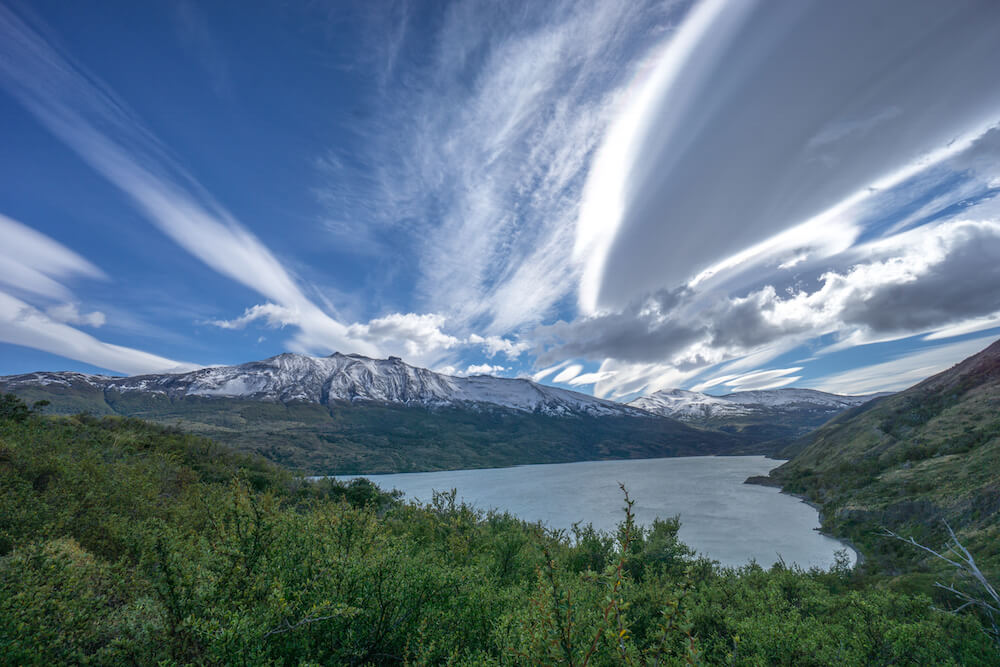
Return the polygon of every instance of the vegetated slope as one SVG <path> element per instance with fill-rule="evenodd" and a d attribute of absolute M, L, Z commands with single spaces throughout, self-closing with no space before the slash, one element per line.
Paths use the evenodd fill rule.
<path fill-rule="evenodd" d="M 333 355 L 324 359 L 285 353 L 267 360 L 229 367 L 208 368 L 188 373 L 118 378 L 70 373 L 38 373 L 0 378 L 0 390 L 15 393 L 28 401 L 49 400 L 48 412 L 67 414 L 83 412 L 139 417 L 171 425 L 227 443 L 243 451 L 260 453 L 276 462 L 315 474 L 377 473 L 503 466 L 520 464 L 745 452 L 746 443 L 733 435 L 693 427 L 628 406 L 524 380 L 484 376 L 456 378 L 409 366 L 397 358 L 375 360 L 355 355 Z"/>
<path fill-rule="evenodd" d="M 786 489 L 822 504 L 824 526 L 837 535 L 850 537 L 883 568 L 894 569 L 904 556 L 922 556 L 909 546 L 878 536 L 883 527 L 913 536 L 929 546 L 938 547 L 946 541 L 942 520 L 948 520 L 975 555 L 996 576 L 1000 571 L 1000 340 L 971 358 L 898 394 L 882 398 L 842 414 L 795 445 L 801 450 L 793 459 L 771 473 Z"/>
<path fill-rule="evenodd" d="M 839 413 L 867 402 L 881 395 L 848 396 L 828 393 L 810 389 L 780 388 L 781 389 L 746 391 L 717 396 L 678 389 L 663 390 L 631 401 L 628 405 L 705 428 L 714 429 L 739 435 L 754 443 L 768 442 L 773 451 L 785 447 L 792 441 L 820 426 Z"/>
<path fill-rule="evenodd" d="M 677 520 L 660 521 L 645 530 L 626 523 L 618 538 L 581 527 L 574 538 L 500 514 L 484 514 L 440 494 L 429 507 L 403 504 L 359 479 L 347 486 L 326 480 L 311 484 L 257 457 L 241 455 L 208 440 L 133 419 L 78 417 L 39 418 L 0 394 L 0 663 L 21 665 L 296 664 L 365 665 L 446 664 L 471 666 L 511 664 L 800 664 L 821 665 L 996 664 L 997 652 L 973 617 L 936 611 L 925 597 L 885 590 L 843 568 L 827 573 L 752 566 L 739 570 L 719 570 L 677 541 Z"/>

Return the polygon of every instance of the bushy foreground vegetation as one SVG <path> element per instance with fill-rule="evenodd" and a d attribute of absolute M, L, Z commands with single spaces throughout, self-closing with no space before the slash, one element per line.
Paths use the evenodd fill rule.
<path fill-rule="evenodd" d="M 4 664 L 311 664 L 622 665 L 723 664 L 753 665 L 996 664 L 998 655 L 975 617 L 936 611 L 925 596 L 881 589 L 876 580 L 862 580 L 844 564 L 827 573 L 783 567 L 723 569 L 693 555 L 677 538 L 678 521 L 659 521 L 649 528 L 636 528 L 627 509 L 617 536 L 580 527 L 571 534 L 553 533 L 502 514 L 483 514 L 442 493 L 428 506 L 406 504 L 366 483 L 307 482 L 262 460 L 233 452 L 204 439 L 132 419 L 84 417 L 43 418 L 21 409 L 0 411 L 0 661 Z"/>

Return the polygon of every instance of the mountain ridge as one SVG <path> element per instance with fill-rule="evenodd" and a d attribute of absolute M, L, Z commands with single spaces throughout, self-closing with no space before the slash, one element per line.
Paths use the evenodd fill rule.
<path fill-rule="evenodd" d="M 481 375 L 466 377 L 450 376 L 407 364 L 398 357 L 374 359 L 360 355 L 335 353 L 324 358 L 292 353 L 284 353 L 267 359 L 230 366 L 214 366 L 182 373 L 151 374 L 122 377 L 66 372 L 40 372 L 0 377 L 0 383 L 15 392 L 19 387 L 86 384 L 103 391 L 158 393 L 174 398 L 189 396 L 240 398 L 280 402 L 301 401 L 325 405 L 332 401 L 366 401 L 440 407 L 456 404 L 487 404 L 520 411 L 566 416 L 574 414 L 643 416 L 639 409 L 565 389 L 538 384 L 528 379 Z"/>
<path fill-rule="evenodd" d="M 358 474 L 507 466 L 520 464 L 712 454 L 768 453 L 741 437 L 697 427 L 614 402 L 525 380 L 490 376 L 452 377 L 407 365 L 398 358 L 378 360 L 358 355 L 307 356 L 288 353 L 264 360 L 182 373 L 125 377 L 39 372 L 0 378 L 0 391 L 12 392 L 27 401 L 48 400 L 47 412 L 57 414 L 87 413 L 136 417 L 179 427 L 312 474 Z"/>
<path fill-rule="evenodd" d="M 767 442 L 777 451 L 816 428 L 843 411 L 862 405 L 885 394 L 861 395 L 857 396 L 833 394 L 812 389 L 781 388 L 768 390 L 753 390 L 716 396 L 680 389 L 666 389 L 632 401 L 627 404 L 661 416 L 680 420 L 689 424 L 744 436 L 756 441 Z"/>

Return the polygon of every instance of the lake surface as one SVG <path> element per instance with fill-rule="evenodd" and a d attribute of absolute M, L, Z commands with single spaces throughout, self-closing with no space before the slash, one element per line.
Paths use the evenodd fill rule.
<path fill-rule="evenodd" d="M 458 498 L 479 508 L 504 510 L 528 521 L 541 521 L 551 528 L 568 528 L 575 522 L 591 523 L 598 529 L 613 530 L 623 518 L 623 496 L 617 483 L 624 483 L 635 501 L 634 510 L 637 522 L 648 525 L 657 517 L 681 516 L 680 538 L 693 549 L 728 566 L 738 566 L 754 560 L 766 567 L 781 558 L 806 568 L 814 566 L 826 568 L 834 563 L 834 551 L 846 549 L 853 562 L 856 553 L 838 541 L 819 533 L 818 511 L 793 496 L 781 494 L 777 488 L 742 483 L 751 475 L 765 475 L 782 462 L 760 456 L 711 457 L 707 456 L 520 466 L 508 468 L 377 475 L 365 475 L 384 489 L 398 488 L 409 499 L 430 502 L 433 491 L 457 490 Z"/>

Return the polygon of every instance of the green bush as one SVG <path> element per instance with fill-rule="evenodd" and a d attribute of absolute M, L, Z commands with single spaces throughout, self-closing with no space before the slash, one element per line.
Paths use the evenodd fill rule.
<path fill-rule="evenodd" d="M 564 535 L 501 513 L 480 511 L 457 502 L 455 493 L 438 494 L 426 505 L 407 504 L 364 481 L 314 483 L 292 475 L 260 459 L 237 454 L 203 439 L 131 419 L 79 417 L 45 418 L 15 409 L 0 424 L 0 664 L 202 664 L 206 665 L 427 664 L 481 665 L 860 664 L 997 664 L 997 654 L 974 618 L 937 611 L 922 595 L 884 589 L 883 581 L 840 567 L 826 573 L 781 567 L 724 569 L 696 556 L 678 539 L 676 518 L 636 527 L 629 512 L 613 536 L 582 525 Z"/>

